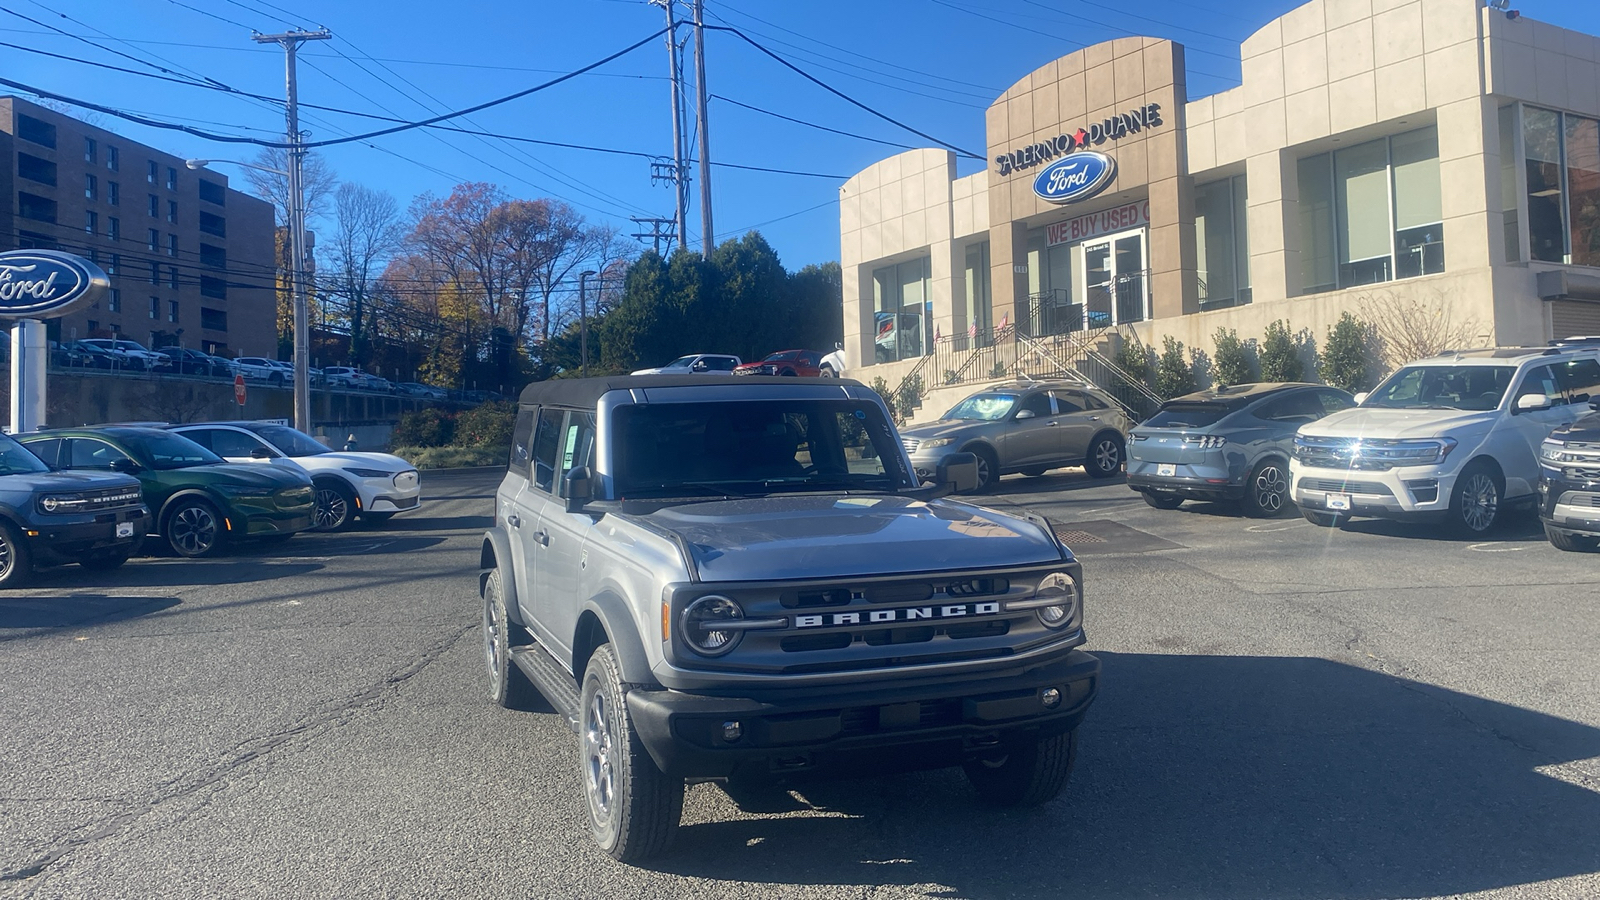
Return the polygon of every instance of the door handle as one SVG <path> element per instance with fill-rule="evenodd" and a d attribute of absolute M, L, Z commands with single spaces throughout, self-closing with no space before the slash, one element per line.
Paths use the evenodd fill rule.
<path fill-rule="evenodd" d="M 542 530 L 534 532 L 534 540 L 542 546 L 547 547 L 549 546 L 549 537 L 547 533 Z"/>
<path fill-rule="evenodd" d="M 1058 427 L 1058 423 L 1053 421 L 1047 423 L 1047 427 Z"/>
<path fill-rule="evenodd" d="M 519 517 L 515 514 L 509 514 L 507 517 L 507 523 L 514 528 L 519 528 L 521 523 Z"/>
<path fill-rule="evenodd" d="M 1100 421 L 1100 417 L 1097 415 L 1089 417 L 1091 421 Z"/>

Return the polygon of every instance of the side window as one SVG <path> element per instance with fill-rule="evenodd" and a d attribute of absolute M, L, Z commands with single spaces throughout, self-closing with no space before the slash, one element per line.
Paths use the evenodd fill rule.
<path fill-rule="evenodd" d="M 213 452 L 217 452 L 213 444 L 213 436 L 217 431 L 214 429 L 197 429 L 181 431 L 181 435 Z"/>
<path fill-rule="evenodd" d="M 535 410 L 524 409 L 519 411 L 514 428 L 509 464 L 509 469 L 525 476 L 532 451 L 531 442 L 536 416 Z"/>
<path fill-rule="evenodd" d="M 735 359 L 729 357 L 711 357 L 704 360 L 709 371 L 731 371 L 736 365 Z"/>
<path fill-rule="evenodd" d="M 1564 405 L 1567 401 L 1558 384 L 1554 367 L 1547 364 L 1529 369 L 1518 389 L 1514 402 L 1525 396 L 1543 396 L 1548 398 L 1552 406 Z"/>
<path fill-rule="evenodd" d="M 1076 396 L 1084 403 L 1085 410 L 1103 410 L 1111 408 L 1101 398 L 1089 393 L 1084 393 Z"/>
<path fill-rule="evenodd" d="M 1579 358 L 1560 366 L 1557 373 L 1571 403 L 1586 403 L 1600 399 L 1600 361 L 1593 358 Z"/>
<path fill-rule="evenodd" d="M 212 442 L 208 448 L 218 455 L 227 458 L 249 458 L 253 452 L 264 445 L 248 435 L 225 429 L 213 429 L 211 433 Z"/>
<path fill-rule="evenodd" d="M 1032 411 L 1036 416 L 1043 417 L 1050 416 L 1052 412 L 1050 397 L 1047 392 L 1040 391 L 1025 396 L 1019 405 L 1018 413 L 1024 410 Z"/>
<path fill-rule="evenodd" d="M 1053 392 L 1058 414 L 1064 414 L 1082 412 L 1087 408 L 1085 398 L 1079 393 L 1063 391 Z"/>
<path fill-rule="evenodd" d="M 74 438 L 68 442 L 68 467 L 74 469 L 104 469 L 109 470 L 112 462 L 118 459 L 125 459 L 126 455 L 109 444 L 98 439 Z"/>
<path fill-rule="evenodd" d="M 564 415 L 560 410 L 545 408 L 540 412 L 534 436 L 532 459 L 534 486 L 549 493 L 553 488 L 558 453 L 561 443 L 561 432 Z"/>
<path fill-rule="evenodd" d="M 46 439 L 48 440 L 33 441 L 26 444 L 27 449 L 47 464 L 53 466 L 58 465 L 58 455 L 62 439 Z"/>
<path fill-rule="evenodd" d="M 1311 391 L 1297 391 L 1268 402 L 1255 414 L 1257 418 L 1273 421 L 1304 423 L 1318 419 L 1325 415 L 1323 404 Z"/>
<path fill-rule="evenodd" d="M 578 467 L 591 466 L 595 433 L 594 417 L 592 413 L 573 411 L 568 414 L 560 442 L 558 477 L 564 477 L 567 472 Z"/>
<path fill-rule="evenodd" d="M 1326 415 L 1346 409 L 1352 408 L 1354 404 L 1352 400 L 1332 391 L 1322 391 L 1317 393 L 1317 397 L 1322 407 L 1322 415 Z"/>

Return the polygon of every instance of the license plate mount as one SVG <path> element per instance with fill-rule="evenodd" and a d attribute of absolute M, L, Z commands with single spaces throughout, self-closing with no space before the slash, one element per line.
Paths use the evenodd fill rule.
<path fill-rule="evenodd" d="M 1176 475 L 1176 468 L 1175 464 L 1158 464 L 1158 468 L 1157 475 L 1163 477 L 1171 477 Z"/>
<path fill-rule="evenodd" d="M 1330 493 L 1326 495 L 1326 508 L 1332 510 L 1348 511 L 1351 507 L 1351 495 L 1347 493 Z"/>
<path fill-rule="evenodd" d="M 134 523 L 130 522 L 123 522 L 117 523 L 115 531 L 115 537 L 119 539 L 134 537 Z"/>

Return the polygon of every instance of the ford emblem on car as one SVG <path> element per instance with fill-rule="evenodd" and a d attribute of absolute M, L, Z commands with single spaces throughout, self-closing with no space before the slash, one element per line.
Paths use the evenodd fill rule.
<path fill-rule="evenodd" d="M 101 299 L 110 290 L 108 275 L 90 261 L 71 254 L 49 250 L 18 250 L 0 253 L 0 317 L 17 318 L 56 318 Z"/>
<path fill-rule="evenodd" d="M 1116 164 L 1112 158 L 1097 151 L 1080 151 L 1069 154 L 1041 171 L 1034 180 L 1033 189 L 1037 196 L 1053 204 L 1068 204 L 1093 197 L 1109 185 L 1115 176 Z"/>

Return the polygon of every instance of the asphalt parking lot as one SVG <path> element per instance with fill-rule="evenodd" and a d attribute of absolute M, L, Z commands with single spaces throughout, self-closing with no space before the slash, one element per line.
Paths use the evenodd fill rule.
<path fill-rule="evenodd" d="M 821 785 L 735 801 L 712 784 L 690 788 L 678 847 L 648 868 L 621 867 L 590 846 L 576 780 L 576 741 L 555 715 L 501 710 L 488 704 L 477 627 L 477 537 L 488 523 L 497 472 L 427 473 L 424 511 L 343 535 L 297 537 L 286 546 L 201 562 L 151 557 L 102 576 L 69 567 L 45 573 L 35 588 L 0 594 L 0 895 L 24 897 L 768 897 L 1179 898 L 1600 897 L 1600 555 L 1561 553 L 1545 543 L 1532 517 L 1516 518 L 1490 543 L 1444 540 L 1427 527 L 1358 521 L 1346 531 L 1317 528 L 1298 518 L 1247 520 L 1222 503 L 1154 511 L 1125 487 L 1061 469 L 1040 479 L 1008 478 L 983 503 L 1046 514 L 1085 560 L 1090 649 L 1104 660 L 1103 692 L 1085 723 L 1074 780 L 1063 797 L 1035 811 L 1001 812 L 979 807 L 955 770 Z"/>

